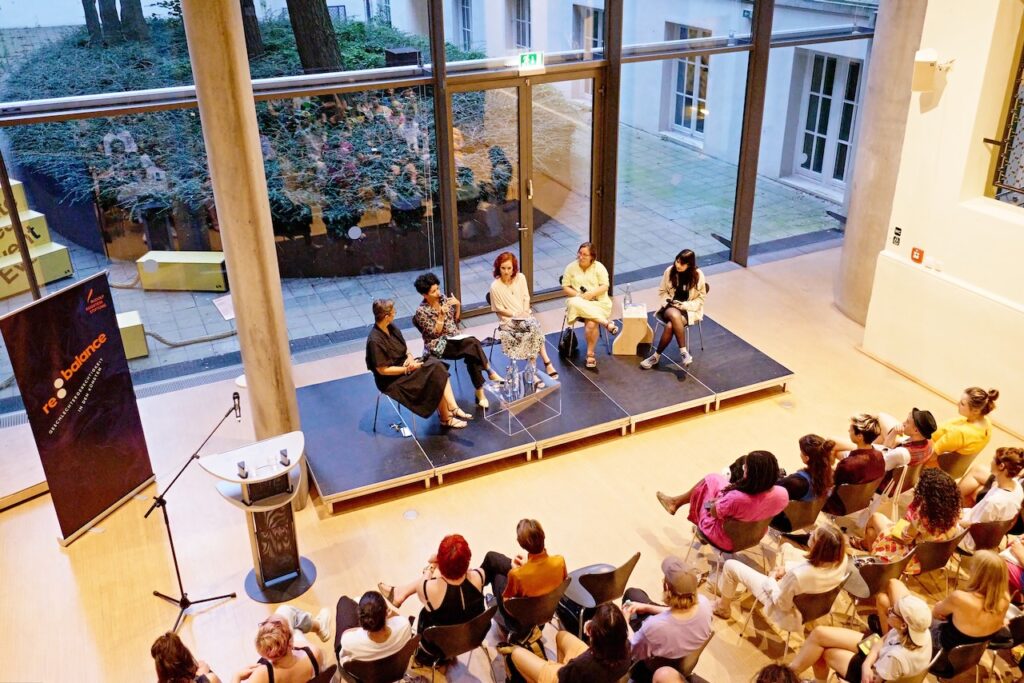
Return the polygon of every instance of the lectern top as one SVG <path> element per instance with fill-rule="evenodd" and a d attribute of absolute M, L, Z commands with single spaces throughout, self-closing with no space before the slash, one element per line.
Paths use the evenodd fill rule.
<path fill-rule="evenodd" d="M 251 484 L 269 480 L 282 475 L 298 466 L 304 458 L 304 434 L 300 431 L 294 431 L 289 433 L 273 437 L 229 451 L 203 456 L 199 461 L 201 466 L 210 474 L 219 479 L 238 484 Z M 281 450 L 287 450 L 289 465 L 281 465 Z M 239 462 L 243 462 L 248 476 L 244 478 L 239 475 Z"/>

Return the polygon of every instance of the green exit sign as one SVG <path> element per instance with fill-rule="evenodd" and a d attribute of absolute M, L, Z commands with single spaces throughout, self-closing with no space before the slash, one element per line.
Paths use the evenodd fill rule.
<path fill-rule="evenodd" d="M 526 70 L 544 70 L 544 53 L 539 51 L 536 52 L 531 52 L 521 53 L 519 56 L 519 68 L 521 71 Z"/>

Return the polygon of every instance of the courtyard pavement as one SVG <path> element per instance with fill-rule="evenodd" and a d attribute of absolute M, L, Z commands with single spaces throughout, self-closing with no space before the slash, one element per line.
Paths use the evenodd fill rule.
<path fill-rule="evenodd" d="M 730 236 L 735 190 L 736 165 L 706 156 L 696 150 L 624 125 L 620 130 L 616 252 L 617 291 L 627 282 L 650 278 L 682 248 L 692 248 L 700 256 L 728 250 L 721 238 Z M 340 278 L 283 279 L 282 286 L 289 336 L 294 350 L 362 336 L 372 321 L 369 305 L 374 298 L 394 298 L 400 319 L 411 315 L 421 298 L 412 287 L 415 271 Z M 222 294 L 195 292 L 146 292 L 137 287 L 114 289 L 116 311 L 138 311 L 147 330 L 174 342 L 230 332 L 235 323 L 225 321 L 211 301 Z M 825 211 L 840 211 L 842 207 L 772 179 L 758 177 L 751 246 L 834 229 L 838 224 Z M 556 216 L 534 231 L 536 290 L 553 288 L 586 232 L 590 198 L 571 192 Z M 149 338 L 150 356 L 129 361 L 136 384 L 179 377 L 237 363 L 237 337 L 173 348 Z M 70 246 L 76 278 L 81 279 L 106 268 L 114 285 L 131 283 L 135 277 L 135 262 L 114 261 L 62 239 L 56 226 L 50 226 L 55 240 Z M 463 259 L 460 274 L 465 304 L 481 303 L 492 279 L 491 266 L 497 251 Z M 32 301 L 28 293 L 0 301 L 0 316 Z M 12 372 L 6 349 L 0 348 L 0 384 L 9 378 Z M 16 396 L 16 385 L 0 388 L 0 401 Z M 71 278 L 48 285 L 50 293 L 73 282 Z M 9 400 L 0 403 L 0 412 L 20 409 Z"/>

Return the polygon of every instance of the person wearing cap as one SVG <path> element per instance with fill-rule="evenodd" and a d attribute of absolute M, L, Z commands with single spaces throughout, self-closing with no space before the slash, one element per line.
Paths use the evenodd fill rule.
<path fill-rule="evenodd" d="M 867 639 L 858 631 L 839 627 L 821 626 L 814 628 L 789 666 L 797 675 L 812 666 L 816 682 L 827 681 L 830 668 L 845 681 L 854 682 L 873 680 L 890 681 L 919 674 L 929 668 L 932 652 L 932 640 L 929 628 L 931 621 L 931 611 L 922 599 L 909 593 L 901 596 L 888 613 L 892 628 L 881 639 L 870 633 Z"/>
<path fill-rule="evenodd" d="M 650 681 L 653 671 L 645 662 L 653 658 L 680 659 L 700 650 L 712 634 L 712 612 L 710 600 L 697 593 L 700 581 L 697 573 L 679 557 L 669 556 L 663 560 L 661 567 L 663 575 L 662 598 L 664 605 L 658 604 L 642 589 L 628 588 L 623 595 L 623 611 L 633 631 L 630 641 L 632 659 L 637 662 L 632 672 L 633 681 Z"/>
<path fill-rule="evenodd" d="M 1024 490 L 1016 478 L 1024 467 L 1024 453 L 1021 449 L 1009 447 L 1000 447 L 997 451 L 989 466 L 992 477 L 988 490 L 977 501 L 972 507 L 963 509 L 962 518 L 965 525 L 1014 519 L 1019 513 L 1024 502 Z M 960 548 L 968 552 L 973 552 L 975 545 L 973 537 L 968 533 L 960 543 Z"/>
<path fill-rule="evenodd" d="M 781 628 L 788 631 L 799 630 L 803 624 L 802 617 L 793 600 L 797 595 L 823 593 L 838 587 L 848 575 L 845 538 L 839 530 L 830 526 L 819 526 L 811 535 L 806 555 L 789 545 L 783 547 L 783 563 L 769 577 L 739 560 L 731 559 L 725 562 L 719 584 L 720 597 L 715 606 L 714 615 L 724 619 L 730 618 L 732 601 L 736 597 L 739 585 L 745 585 L 763 606 L 766 617 Z"/>
<path fill-rule="evenodd" d="M 932 412 L 914 407 L 903 422 L 898 422 L 893 416 L 883 413 L 879 414 L 878 419 L 883 431 L 879 439 L 881 448 L 885 457 L 887 471 L 904 465 L 915 466 L 929 460 L 933 454 L 931 438 L 938 426 Z"/>

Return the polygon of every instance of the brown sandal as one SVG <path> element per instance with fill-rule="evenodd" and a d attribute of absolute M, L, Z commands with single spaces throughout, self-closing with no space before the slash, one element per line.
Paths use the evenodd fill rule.
<path fill-rule="evenodd" d="M 592 354 L 587 354 L 585 363 L 585 367 L 592 369 L 596 368 L 597 366 L 596 356 Z"/>

